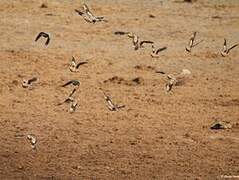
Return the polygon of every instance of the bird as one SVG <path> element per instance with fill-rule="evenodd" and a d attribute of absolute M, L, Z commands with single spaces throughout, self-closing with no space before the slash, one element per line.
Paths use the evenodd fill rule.
<path fill-rule="evenodd" d="M 116 109 L 116 106 L 112 101 L 110 97 L 105 94 L 104 95 L 105 100 L 108 104 L 108 106 L 107 106 L 110 111 L 116 111 L 117 107 Z"/>
<path fill-rule="evenodd" d="M 187 52 L 189 52 L 190 53 L 192 48 L 199 44 L 200 43 L 204 41 L 202 40 L 195 44 L 194 43 L 196 36 L 197 32 L 193 32 L 193 33 L 190 38 L 188 46 L 185 47 L 187 48 L 185 48 Z"/>
<path fill-rule="evenodd" d="M 37 40 L 41 37 L 47 38 L 46 42 L 45 43 L 46 47 L 49 43 L 50 41 L 50 35 L 44 32 L 40 32 L 36 38 L 35 41 L 39 41 Z"/>
<path fill-rule="evenodd" d="M 37 79 L 38 78 L 34 77 L 28 80 L 24 79 L 23 78 L 22 86 L 23 88 L 27 88 L 31 86 L 33 82 L 37 81 Z"/>
<path fill-rule="evenodd" d="M 133 42 L 132 40 L 134 48 L 136 51 L 139 47 L 139 37 L 135 34 L 131 32 L 129 32 L 128 35 L 129 38 L 132 38 Z"/>
<path fill-rule="evenodd" d="M 77 64 L 75 59 L 72 55 L 72 58 L 69 69 L 70 69 L 71 72 L 76 72 L 79 67 L 79 66 L 89 63 L 86 61 L 80 62 Z"/>
<path fill-rule="evenodd" d="M 168 81 L 166 84 L 166 90 L 167 92 L 171 91 L 173 86 L 177 84 L 177 82 L 178 82 L 176 78 L 171 75 L 167 75 Z"/>
<path fill-rule="evenodd" d="M 221 54 L 223 57 L 227 56 L 232 49 L 238 46 L 238 44 L 236 44 L 232 46 L 229 48 L 227 46 L 227 42 L 225 38 L 224 40 L 223 51 L 222 49 Z"/>
<path fill-rule="evenodd" d="M 183 70 L 179 73 L 176 73 L 178 74 L 174 76 L 170 74 L 167 74 L 165 72 L 159 71 L 156 73 L 166 74 L 167 77 L 166 90 L 167 92 L 171 91 L 173 86 L 176 86 L 181 85 L 185 82 L 186 78 L 187 78 L 192 74 L 190 70 L 186 69 L 181 69 Z"/>
<path fill-rule="evenodd" d="M 75 112 L 77 105 L 78 105 L 77 100 L 75 100 L 71 102 L 70 110 L 70 114 L 71 113 Z"/>
<path fill-rule="evenodd" d="M 37 138 L 36 137 L 34 134 L 28 134 L 27 137 L 28 140 L 30 141 L 32 149 L 36 149 Z"/>
<path fill-rule="evenodd" d="M 152 45 L 152 49 L 151 56 L 153 58 L 158 58 L 159 56 L 159 54 L 158 53 L 167 49 L 167 47 L 158 48 L 156 51 L 153 43 Z"/>
<path fill-rule="evenodd" d="M 186 51 L 191 52 L 191 49 L 193 45 L 196 35 L 196 32 L 194 32 L 190 38 L 189 43 L 190 44 L 186 47 Z"/>
<path fill-rule="evenodd" d="M 113 103 L 110 97 L 103 92 L 105 101 L 107 102 L 107 106 L 110 111 L 116 111 L 121 108 L 124 108 L 126 106 L 124 105 L 119 106 Z"/>
<path fill-rule="evenodd" d="M 65 87 L 71 84 L 74 86 L 79 86 L 80 85 L 80 81 L 78 80 L 71 80 L 69 81 L 63 85 L 61 86 L 64 87 Z"/>
<path fill-rule="evenodd" d="M 76 12 L 81 16 L 85 19 L 84 20 L 90 23 L 94 23 L 102 21 L 103 21 L 107 22 L 106 21 L 103 16 L 94 16 L 92 12 L 91 12 L 88 7 L 84 2 L 83 7 L 83 11 L 82 11 L 75 9 L 75 13 Z"/>
<path fill-rule="evenodd" d="M 75 87 L 72 92 L 70 94 L 65 100 L 65 101 L 57 104 L 57 105 L 61 105 L 65 103 L 73 102 L 74 101 L 73 97 L 72 97 L 76 90 Z"/>
<path fill-rule="evenodd" d="M 84 3 L 83 6 L 84 11 L 94 20 L 96 21 L 94 22 L 102 21 L 107 21 L 103 19 L 105 18 L 102 16 L 98 16 L 92 15 L 94 14 L 90 11 L 88 6 Z"/>
<path fill-rule="evenodd" d="M 76 9 L 75 8 L 75 13 L 76 11 L 79 15 L 83 17 L 85 21 L 91 23 L 95 23 L 96 21 L 97 20 L 92 19 L 88 14 L 80 11 Z"/>
<path fill-rule="evenodd" d="M 143 44 L 152 44 L 155 42 L 146 40 L 143 41 L 140 41 L 139 37 L 135 34 L 131 32 L 129 32 L 128 35 L 129 38 L 132 38 L 133 42 L 133 44 L 134 50 L 138 50 L 139 48 L 143 48 L 144 47 Z"/>

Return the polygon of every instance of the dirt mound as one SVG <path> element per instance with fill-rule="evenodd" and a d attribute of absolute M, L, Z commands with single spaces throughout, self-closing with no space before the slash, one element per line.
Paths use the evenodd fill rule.
<path fill-rule="evenodd" d="M 125 80 L 124 78 L 116 76 L 114 76 L 108 79 L 103 81 L 104 83 L 109 84 L 109 83 L 118 84 L 130 86 L 143 85 L 144 83 L 144 81 L 142 77 L 137 77 L 130 80 Z"/>

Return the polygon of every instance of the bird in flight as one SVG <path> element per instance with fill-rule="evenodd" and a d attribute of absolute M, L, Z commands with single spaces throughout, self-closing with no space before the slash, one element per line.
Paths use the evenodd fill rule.
<path fill-rule="evenodd" d="M 27 137 L 28 140 L 30 141 L 32 149 L 36 149 L 37 138 L 36 137 L 34 134 L 28 134 Z"/>
<path fill-rule="evenodd" d="M 167 75 L 168 81 L 166 84 L 166 90 L 167 92 L 171 91 L 173 86 L 177 84 L 177 82 L 178 82 L 176 78 L 170 75 Z"/>
<path fill-rule="evenodd" d="M 75 100 L 71 102 L 70 111 L 70 113 L 76 112 L 75 111 L 78 104 L 77 100 Z"/>
<path fill-rule="evenodd" d="M 157 50 L 155 49 L 154 44 L 152 44 L 152 48 L 151 57 L 154 58 L 158 58 L 159 56 L 159 54 L 158 53 L 167 49 L 167 47 L 158 48 Z"/>
<path fill-rule="evenodd" d="M 153 44 L 154 42 L 146 40 L 140 41 L 139 37 L 135 34 L 131 32 L 129 32 L 128 35 L 129 38 L 132 38 L 133 42 L 133 44 L 134 50 L 138 50 L 139 48 L 143 48 L 144 46 L 142 45 L 147 44 Z"/>
<path fill-rule="evenodd" d="M 124 105 L 119 106 L 113 103 L 110 97 L 103 92 L 105 101 L 107 102 L 107 106 L 110 111 L 116 111 L 121 108 L 124 108 L 126 106 Z"/>
<path fill-rule="evenodd" d="M 222 49 L 221 54 L 223 57 L 227 56 L 230 51 L 234 48 L 238 46 L 238 44 L 236 44 L 232 46 L 229 48 L 227 46 L 227 42 L 225 38 L 224 40 L 223 51 Z"/>
<path fill-rule="evenodd" d="M 71 84 L 74 86 L 79 86 L 80 85 L 80 81 L 78 80 L 71 80 L 69 81 L 63 85 L 61 86 L 64 87 L 65 87 Z"/>
<path fill-rule="evenodd" d="M 48 34 L 44 32 L 40 32 L 36 38 L 35 41 L 39 41 L 37 40 L 41 37 L 47 38 L 47 39 L 45 43 L 46 47 L 48 45 L 50 41 L 50 37 L 49 34 Z"/>
<path fill-rule="evenodd" d="M 185 81 L 191 74 L 191 71 L 187 69 L 182 69 L 182 71 L 176 75 L 175 76 L 168 74 L 167 75 L 166 91 L 168 92 L 171 91 L 173 86 L 175 86 L 182 85 Z M 165 72 L 164 72 L 159 72 L 157 73 L 166 74 Z"/>
<path fill-rule="evenodd" d="M 37 79 L 38 78 L 34 77 L 28 80 L 24 79 L 23 78 L 22 86 L 23 88 L 27 88 L 31 86 L 33 82 L 37 81 Z"/>
<path fill-rule="evenodd" d="M 76 89 L 74 88 L 72 92 L 70 94 L 65 100 L 65 101 L 57 104 L 57 105 L 61 105 L 65 103 L 73 102 L 74 101 L 73 96 L 74 92 L 75 94 Z"/>
<path fill-rule="evenodd" d="M 95 16 L 89 9 L 88 7 L 84 2 L 83 7 L 83 11 L 82 11 L 75 9 L 75 13 L 76 12 L 81 16 L 85 19 L 84 20 L 90 23 L 94 23 L 98 22 L 103 21 L 107 22 L 104 18 L 103 16 Z"/>
<path fill-rule="evenodd" d="M 79 66 L 89 63 L 87 61 L 83 61 L 83 62 L 76 63 L 76 61 L 74 57 L 72 57 L 72 58 L 69 69 L 70 69 L 71 72 L 76 72 L 79 67 Z"/>
<path fill-rule="evenodd" d="M 197 32 L 194 32 L 191 36 L 189 40 L 189 42 L 188 46 L 185 47 L 187 48 L 185 48 L 187 52 L 191 52 L 191 49 L 202 42 L 204 41 L 202 40 L 195 44 L 194 43 L 196 36 Z"/>

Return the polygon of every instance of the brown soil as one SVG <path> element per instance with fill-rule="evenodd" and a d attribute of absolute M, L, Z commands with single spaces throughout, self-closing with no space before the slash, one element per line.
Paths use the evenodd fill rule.
<path fill-rule="evenodd" d="M 1 129 L 0 150 L 0 179 L 145 179 L 220 179 L 222 175 L 230 175 L 239 176 L 239 48 L 233 49 L 227 57 L 221 57 L 220 53 L 223 43 L 223 39 L 227 38 L 229 46 L 239 41 L 239 2 L 235 0 L 198 0 L 192 3 L 182 2 L 184 0 L 138 0 L 86 1 L 96 15 L 104 15 L 108 22 L 89 24 L 73 11 L 81 6 L 81 1 L 48 0 L 0 0 L 0 57 L 1 61 L 0 72 L 0 125 Z M 142 49 L 134 51 L 131 40 L 126 36 L 114 35 L 114 31 L 133 31 L 143 39 L 156 41 L 155 47 L 168 46 L 158 59 L 150 57 L 151 45 L 147 45 Z M 82 82 L 77 93 L 78 105 L 75 113 L 69 113 L 69 105 L 55 105 L 64 100 L 73 88 L 60 86 L 71 79 L 77 79 Z M 154 72 L 158 70 L 171 74 L 180 73 L 182 69 L 189 69 L 192 73 L 182 85 L 173 87 L 171 92 L 165 93 L 165 75 Z M 114 102 L 125 107 L 115 112 L 109 111 L 104 101 L 102 90 L 112 97 Z M 72 56 L 79 60 L 89 59 L 89 63 L 80 67 L 78 73 L 70 72 L 68 64 Z M 193 31 L 198 31 L 196 41 L 202 39 L 205 41 L 193 48 L 191 53 L 186 53 L 185 48 Z M 232 128 L 223 130 L 211 130 L 210 125 L 216 120 L 225 121 L 232 124 Z M 40 31 L 50 32 L 52 38 L 48 46 L 44 46 L 45 40 L 33 41 Z M 22 88 L 22 79 L 38 76 L 39 80 L 31 89 Z M 37 150 L 32 150 L 26 135 L 32 133 L 38 137 Z"/>

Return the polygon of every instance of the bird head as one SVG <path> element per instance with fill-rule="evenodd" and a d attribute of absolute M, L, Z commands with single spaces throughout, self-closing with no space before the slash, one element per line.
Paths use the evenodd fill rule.
<path fill-rule="evenodd" d="M 133 38 L 134 37 L 134 33 L 130 32 L 126 35 L 128 35 L 128 37 Z"/>

